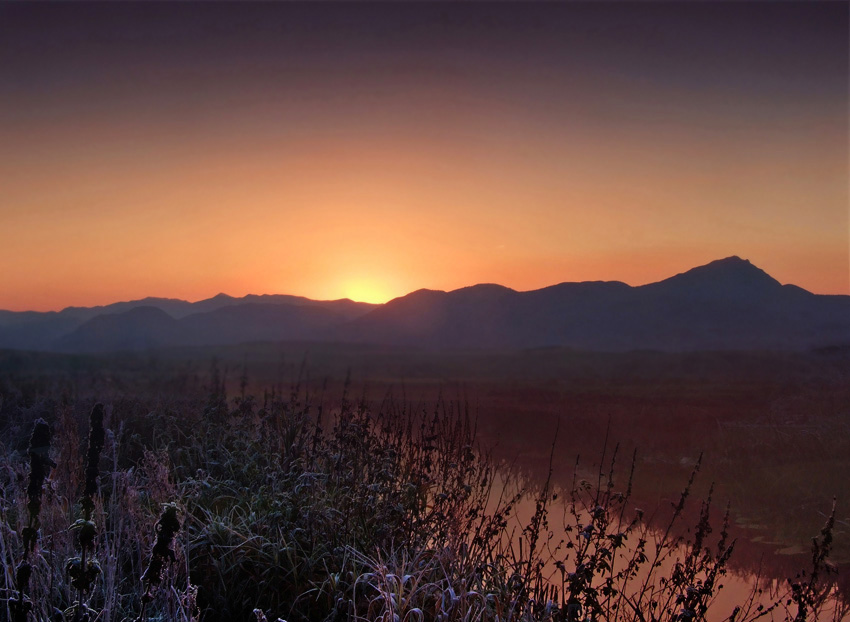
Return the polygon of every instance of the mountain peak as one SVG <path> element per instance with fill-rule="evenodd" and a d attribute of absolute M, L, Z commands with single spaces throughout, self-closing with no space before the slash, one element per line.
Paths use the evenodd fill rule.
<path fill-rule="evenodd" d="M 726 258 L 713 261 L 705 265 L 696 267 L 683 274 L 717 275 L 730 276 L 747 276 L 751 278 L 778 283 L 775 279 L 753 264 L 747 259 L 743 259 L 737 256 L 731 256 Z"/>
<path fill-rule="evenodd" d="M 724 258 L 712 261 L 702 266 L 699 266 L 695 269 L 701 268 L 728 269 L 745 270 L 754 268 L 761 271 L 747 259 L 735 255 Z"/>
<path fill-rule="evenodd" d="M 737 256 L 729 256 L 692 269 L 656 283 L 644 286 L 648 289 L 674 289 L 691 294 L 698 294 L 725 299 L 731 297 L 747 296 L 756 293 L 763 293 L 781 289 L 781 284 L 767 273 L 750 262 Z"/>

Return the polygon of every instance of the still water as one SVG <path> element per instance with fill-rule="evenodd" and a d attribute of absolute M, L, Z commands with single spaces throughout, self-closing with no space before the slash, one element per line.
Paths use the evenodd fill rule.
<path fill-rule="evenodd" d="M 688 499 L 686 505 L 697 505 L 697 512 L 676 511 L 674 504 L 662 511 L 641 509 L 633 499 L 604 486 L 598 493 L 597 482 L 577 479 L 571 488 L 521 493 L 529 484 L 520 485 L 514 477 L 503 476 L 490 509 L 495 510 L 508 499 L 516 499 L 509 511 L 510 541 L 506 547 L 507 554 L 524 560 L 533 549 L 542 561 L 541 578 L 556 589 L 549 596 L 557 607 L 571 607 L 576 620 L 652 620 L 678 622 L 701 618 L 710 622 L 783 621 L 798 620 L 798 606 L 793 597 L 792 582 L 805 586 L 811 577 L 812 555 L 777 554 L 779 547 L 752 541 L 752 533 L 733 524 L 723 529 L 723 513 L 699 512 L 700 500 Z M 832 573 L 843 569 L 828 564 L 810 595 L 812 605 L 806 619 L 831 622 L 850 619 L 845 573 Z"/>

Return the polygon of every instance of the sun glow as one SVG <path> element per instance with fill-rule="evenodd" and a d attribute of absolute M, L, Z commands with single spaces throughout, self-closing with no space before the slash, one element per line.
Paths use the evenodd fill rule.
<path fill-rule="evenodd" d="M 386 283 L 374 279 L 366 278 L 358 278 L 347 281 L 344 285 L 344 296 L 358 302 L 363 302 L 377 304 L 383 303 L 393 298 Z"/>

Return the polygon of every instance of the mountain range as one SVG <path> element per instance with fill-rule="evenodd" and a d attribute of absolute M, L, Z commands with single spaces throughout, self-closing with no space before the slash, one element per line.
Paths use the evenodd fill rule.
<path fill-rule="evenodd" d="M 537 290 L 521 292 L 495 284 L 480 284 L 448 292 L 422 289 L 380 305 L 343 300 L 321 301 L 286 295 L 250 295 L 239 299 L 223 294 L 194 303 L 175 299 L 151 298 L 90 308 L 70 307 L 58 312 L 0 312 L 0 348 L 72 352 L 100 352 L 267 341 L 357 342 L 442 349 L 515 349 L 559 346 L 602 351 L 658 350 L 671 351 L 704 350 L 802 349 L 850 344 L 850 296 L 814 294 L 794 285 L 783 285 L 745 259 L 729 256 L 658 282 L 635 287 L 619 282 L 585 282 L 563 283 Z"/>

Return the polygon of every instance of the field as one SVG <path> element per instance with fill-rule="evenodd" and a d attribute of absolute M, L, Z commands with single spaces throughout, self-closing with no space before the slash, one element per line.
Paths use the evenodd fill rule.
<path fill-rule="evenodd" d="M 712 605 L 723 577 L 761 572 L 785 596 L 768 615 L 776 619 L 811 617 L 847 562 L 850 441 L 850 353 L 841 349 L 804 353 L 599 354 L 559 350 L 438 353 L 418 350 L 308 344 L 259 345 L 164 351 L 140 355 L 67 356 L 10 352 L 0 354 L 3 430 L 3 555 L 5 575 L 3 615 L 18 622 L 15 602 L 32 602 L 31 619 L 48 619 L 56 607 L 70 619 L 254 620 L 261 615 L 286 619 L 580 619 L 650 620 L 728 619 L 735 608 Z M 33 424 L 41 416 L 54 432 L 49 455 L 55 463 L 44 486 L 35 524 L 27 482 L 31 482 Z M 181 527 L 162 554 L 162 582 L 154 580 L 156 526 L 167 503 L 174 503 Z M 104 445 L 88 475 L 90 413 L 97 402 L 104 404 Z M 98 559 L 100 573 L 73 586 L 64 569 L 75 558 L 79 569 Z M 765 613 L 754 605 L 735 612 L 735 620 L 754 619 Z M 26 553 L 25 526 L 38 526 L 38 542 Z M 15 575 L 23 560 L 32 568 L 24 590 Z M 76 537 L 89 522 L 97 531 L 90 541 Z M 813 535 L 830 561 L 811 555 Z M 835 497 L 837 510 L 831 528 L 822 533 Z M 729 502 L 729 529 L 720 529 Z"/>

